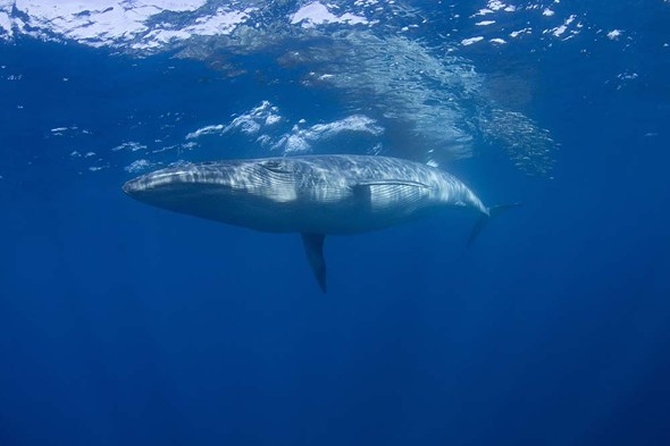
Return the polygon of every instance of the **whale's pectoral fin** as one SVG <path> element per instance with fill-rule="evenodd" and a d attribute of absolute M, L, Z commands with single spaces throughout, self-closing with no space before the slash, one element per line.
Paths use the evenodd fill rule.
<path fill-rule="evenodd" d="M 369 198 L 374 187 L 377 192 L 382 194 L 382 195 L 395 192 L 403 188 L 410 190 L 422 191 L 430 189 L 428 188 L 430 187 L 422 183 L 409 180 L 395 180 L 392 179 L 388 180 L 358 182 L 350 187 L 355 194 L 359 196 L 364 196 Z"/>
<path fill-rule="evenodd" d="M 429 190 L 429 186 L 422 183 L 409 180 L 398 180 L 391 179 L 387 180 L 359 182 L 349 187 L 359 202 L 369 203 L 373 195 L 379 197 L 398 196 L 399 194 L 405 198 L 408 202 L 421 199 L 425 192 Z"/>
<path fill-rule="evenodd" d="M 473 229 L 467 243 L 468 246 L 473 245 L 472 244 L 490 220 L 507 211 L 510 209 L 515 208 L 522 205 L 519 203 L 510 204 L 494 206 L 488 208 L 488 214 L 482 214 Z"/>
<path fill-rule="evenodd" d="M 323 247 L 325 236 L 324 234 L 301 233 L 308 261 L 313 271 L 321 289 L 325 294 L 326 290 L 326 266 L 323 254 Z"/>

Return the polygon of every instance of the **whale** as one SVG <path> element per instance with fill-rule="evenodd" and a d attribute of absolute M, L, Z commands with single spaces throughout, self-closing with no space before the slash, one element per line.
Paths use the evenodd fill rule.
<path fill-rule="evenodd" d="M 480 215 L 467 242 L 472 243 L 490 218 L 519 204 L 487 207 L 465 183 L 442 169 L 404 159 L 369 155 L 308 155 L 193 163 L 160 169 L 127 181 L 121 188 L 125 194 L 148 205 L 179 213 L 264 232 L 301 234 L 308 261 L 321 290 L 326 293 L 326 264 L 323 252 L 325 236 L 347 235 L 379 230 L 428 216 L 442 209 L 469 209 Z"/>

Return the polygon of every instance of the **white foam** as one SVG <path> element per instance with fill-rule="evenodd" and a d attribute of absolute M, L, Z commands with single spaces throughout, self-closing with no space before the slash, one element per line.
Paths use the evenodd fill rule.
<path fill-rule="evenodd" d="M 371 138 L 380 136 L 385 130 L 375 120 L 363 115 L 352 115 L 339 120 L 323 123 L 319 123 L 305 127 L 307 121 L 302 119 L 292 124 L 279 114 L 278 108 L 266 100 L 259 105 L 237 116 L 227 124 L 221 124 L 206 126 L 188 134 L 185 138 L 191 140 L 206 135 L 211 135 L 221 137 L 230 133 L 248 137 L 253 137 L 253 141 L 272 151 L 279 151 L 285 154 L 311 152 L 314 144 L 331 141 L 343 134 L 347 135 L 347 140 L 350 144 L 358 137 Z"/>
<path fill-rule="evenodd" d="M 79 1 L 39 0 L 16 0 L 16 8 L 29 17 L 29 24 L 35 30 L 30 33 L 42 38 L 47 33 L 54 33 L 78 41 L 85 41 L 94 46 L 102 44 L 106 41 L 124 36 L 132 36 L 147 29 L 144 23 L 148 18 L 162 11 L 157 7 L 140 3 L 130 8 L 125 8 L 123 2 L 108 0 L 93 0 L 89 2 Z"/>
<path fill-rule="evenodd" d="M 523 29 L 511 32 L 509 34 L 511 38 L 515 38 L 523 34 L 529 34 L 533 31 L 532 30 L 531 28 L 523 28 Z"/>
<path fill-rule="evenodd" d="M 179 13 L 195 11 L 206 4 L 205 0 L 121 0 L 16 0 L 15 8 L 22 14 L 28 17 L 28 29 L 18 16 L 13 17 L 4 12 L 0 12 L 0 31 L 13 36 L 13 28 L 38 38 L 47 39 L 57 36 L 96 47 L 129 43 L 133 49 L 151 49 L 160 47 L 176 40 L 184 40 L 195 35 L 209 36 L 229 34 L 236 26 L 248 19 L 248 15 L 254 8 L 235 10 L 220 8 L 213 14 L 204 15 L 195 19 L 195 23 L 177 28 L 169 22 L 158 21 L 149 24 L 150 19 L 164 12 L 175 12 Z"/>
<path fill-rule="evenodd" d="M 639 77 L 640 76 L 636 73 L 634 72 L 630 73 L 628 72 L 624 72 L 617 75 L 617 78 L 623 80 L 633 80 Z"/>
<path fill-rule="evenodd" d="M 510 7 L 503 2 L 498 0 L 489 0 L 487 4 L 487 8 L 493 11 L 504 10 L 506 9 L 504 8 L 508 8 Z"/>
<path fill-rule="evenodd" d="M 557 37 L 561 37 L 568 29 L 569 25 L 570 25 L 576 20 L 576 15 L 572 14 L 566 19 L 563 24 L 557 27 L 550 29 L 544 31 L 544 33 L 550 32 L 553 36 Z M 573 30 L 572 35 L 574 36 L 578 32 Z M 576 24 L 578 28 L 581 28 L 580 24 Z"/>
<path fill-rule="evenodd" d="M 294 134 L 283 138 L 273 147 L 276 149 L 282 149 L 285 154 L 305 153 L 311 151 L 311 145 L 306 141 L 304 137 L 299 134 Z"/>
<path fill-rule="evenodd" d="M 244 113 L 236 117 L 229 124 L 224 124 L 208 125 L 186 135 L 187 140 L 200 138 L 205 135 L 221 135 L 236 130 L 248 135 L 259 133 L 265 127 L 274 125 L 284 120 L 279 113 L 279 109 L 268 101 L 262 101 L 259 105 Z"/>
<path fill-rule="evenodd" d="M 26 34 L 43 40 L 73 40 L 93 47 L 112 46 L 128 46 L 136 50 L 154 50 L 178 41 L 195 36 L 208 36 L 227 35 L 250 18 L 252 12 L 273 7 L 271 2 L 223 2 L 213 15 L 206 7 L 208 0 L 11 0 L 0 0 L 0 39 L 11 39 L 17 34 Z M 303 6 L 289 17 L 291 23 L 307 28 L 324 24 L 371 25 L 364 15 L 347 12 L 336 14 L 330 11 L 340 6 L 314 1 Z M 384 7 L 374 0 L 354 1 L 353 8 L 369 8 L 376 12 Z M 183 13 L 197 11 L 202 8 L 205 14 L 198 17 L 191 14 L 184 15 L 186 21 L 174 15 L 160 15 L 166 12 Z"/>
<path fill-rule="evenodd" d="M 129 165 L 124 168 L 125 171 L 131 173 L 139 173 L 147 170 L 155 166 L 157 164 L 145 159 L 140 159 L 133 162 Z"/>
<path fill-rule="evenodd" d="M 196 19 L 196 24 L 192 26 L 185 28 L 185 31 L 194 34 L 208 36 L 229 34 L 238 24 L 243 22 L 249 17 L 249 13 L 255 9 L 253 7 L 243 11 L 225 11 L 219 7 L 216 14 Z"/>
<path fill-rule="evenodd" d="M 375 120 L 363 115 L 355 115 L 325 124 L 317 124 L 313 126 L 306 132 L 309 139 L 317 140 L 324 138 L 331 138 L 343 132 L 357 132 L 368 133 L 375 136 L 379 136 L 384 132 L 383 128 L 378 125 Z"/>
<path fill-rule="evenodd" d="M 269 114 L 266 118 L 265 121 L 265 125 L 268 126 L 281 122 L 282 118 L 281 116 L 273 114 Z"/>
<path fill-rule="evenodd" d="M 0 10 L 0 38 L 4 37 L 7 38 L 12 38 L 14 34 L 12 27 L 12 21 L 8 13 L 4 11 Z"/>
<path fill-rule="evenodd" d="M 552 34 L 556 37 L 560 37 L 563 33 L 564 34 L 567 29 L 567 27 L 566 25 L 562 25 L 558 27 L 557 27 L 552 30 Z"/>
<path fill-rule="evenodd" d="M 255 120 L 253 116 L 241 116 L 233 120 L 229 126 L 224 129 L 224 132 L 230 131 L 232 129 L 237 128 L 243 133 L 251 135 L 259 132 L 261 128 L 261 124 Z"/>
<path fill-rule="evenodd" d="M 622 35 L 622 31 L 617 29 L 615 29 L 607 33 L 607 37 L 611 40 L 616 40 Z"/>
<path fill-rule="evenodd" d="M 481 9 L 476 13 L 472 16 L 483 16 L 494 13 L 494 11 L 490 9 L 486 8 L 482 8 L 484 9 Z"/>
<path fill-rule="evenodd" d="M 290 23 L 294 25 L 299 24 L 305 28 L 309 28 L 324 24 L 333 23 L 346 23 L 351 25 L 360 24 L 366 24 L 369 22 L 364 18 L 350 13 L 346 13 L 340 16 L 337 16 L 330 12 L 327 7 L 320 2 L 316 1 L 308 4 L 301 8 L 290 17 Z"/>
<path fill-rule="evenodd" d="M 485 20 L 483 21 L 482 21 L 475 23 L 475 26 L 488 26 L 496 23 L 495 20 Z"/>
<path fill-rule="evenodd" d="M 127 151 L 134 152 L 147 149 L 147 146 L 137 142 L 131 141 L 129 142 L 125 142 L 111 149 L 114 152 L 122 151 L 123 150 Z"/>
<path fill-rule="evenodd" d="M 478 42 L 480 42 L 484 40 L 484 37 L 480 36 L 476 36 L 478 37 L 467 38 L 462 40 L 461 43 L 464 46 L 468 46 Z"/>
<path fill-rule="evenodd" d="M 143 41 L 132 44 L 132 48 L 137 50 L 158 48 L 164 45 L 175 41 L 184 40 L 190 38 L 192 34 L 184 30 L 177 30 L 157 29 L 148 33 Z"/>
<path fill-rule="evenodd" d="M 517 8 L 513 5 L 508 5 L 501 1 L 497 0 L 488 0 L 486 7 L 481 9 L 470 17 L 478 16 L 482 16 L 492 14 L 499 11 L 510 12 L 515 12 Z"/>
<path fill-rule="evenodd" d="M 491 43 L 501 45 L 501 44 L 505 44 L 507 43 L 504 39 L 500 38 L 493 38 L 489 40 Z"/>
<path fill-rule="evenodd" d="M 222 124 L 215 125 L 211 125 L 205 126 L 197 130 L 186 135 L 186 139 L 195 139 L 200 137 L 204 135 L 214 134 L 218 134 L 222 132 L 227 127 Z"/>
<path fill-rule="evenodd" d="M 293 126 L 290 134 L 283 135 L 272 147 L 273 150 L 280 150 L 286 153 L 306 152 L 311 151 L 313 144 L 323 144 L 344 134 L 364 136 L 364 135 L 376 137 L 381 135 L 384 131 L 384 128 L 378 125 L 376 121 L 364 115 L 354 115 L 342 119 L 323 124 L 316 124 L 306 129 L 302 129 L 297 125 Z"/>

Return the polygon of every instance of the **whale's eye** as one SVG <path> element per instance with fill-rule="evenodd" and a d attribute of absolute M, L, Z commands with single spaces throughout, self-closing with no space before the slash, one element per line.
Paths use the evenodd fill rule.
<path fill-rule="evenodd" d="M 260 163 L 259 162 L 260 166 L 272 172 L 282 174 L 288 174 L 292 173 L 292 171 L 289 164 L 281 160 L 267 160 Z"/>

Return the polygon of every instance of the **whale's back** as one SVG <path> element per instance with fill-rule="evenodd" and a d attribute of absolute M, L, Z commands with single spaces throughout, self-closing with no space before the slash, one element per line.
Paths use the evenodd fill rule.
<path fill-rule="evenodd" d="M 287 211 L 291 212 L 300 228 L 299 232 L 334 234 L 347 234 L 370 231 L 394 225 L 419 215 L 421 211 L 438 205 L 443 178 L 439 171 L 434 172 L 418 163 L 382 157 L 339 155 L 325 156 L 311 156 L 296 158 L 273 159 L 268 166 L 277 175 L 289 175 L 294 178 L 295 200 L 285 204 Z"/>

